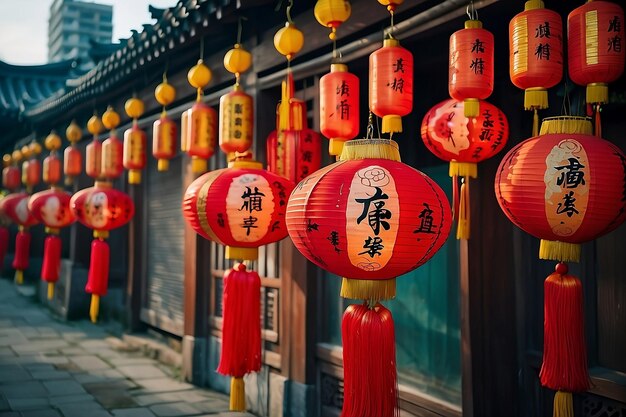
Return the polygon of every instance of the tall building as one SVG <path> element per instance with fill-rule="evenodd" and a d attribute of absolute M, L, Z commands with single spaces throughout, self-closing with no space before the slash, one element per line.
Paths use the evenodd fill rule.
<path fill-rule="evenodd" d="M 53 62 L 82 57 L 87 57 L 90 46 L 89 39 L 102 43 L 110 43 L 112 36 L 112 20 L 113 6 L 72 0 L 54 0 L 51 6 L 48 29 L 48 61 Z"/>

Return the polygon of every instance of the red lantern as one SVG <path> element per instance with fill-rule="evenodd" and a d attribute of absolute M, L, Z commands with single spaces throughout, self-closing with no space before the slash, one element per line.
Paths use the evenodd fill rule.
<path fill-rule="evenodd" d="M 45 225 L 48 235 L 45 240 L 44 245 L 44 254 L 41 275 L 41 279 L 48 283 L 48 299 L 52 299 L 54 294 L 54 287 L 59 278 L 62 242 L 59 236 L 60 228 L 67 227 L 75 221 L 74 215 L 70 209 L 70 204 L 71 194 L 58 189 L 52 188 L 32 195 L 28 203 L 28 208 L 30 212 L 37 220 Z"/>
<path fill-rule="evenodd" d="M 208 164 L 207 160 L 214 154 L 217 136 L 217 114 L 215 110 L 202 102 L 195 102 L 191 109 L 184 112 L 184 117 L 182 121 L 185 126 L 181 139 L 183 149 L 192 159 L 192 171 L 195 173 L 201 173 L 206 172 L 208 168 Z"/>
<path fill-rule="evenodd" d="M 287 177 L 294 182 L 298 182 L 319 169 L 321 165 L 321 138 L 318 133 L 307 127 L 306 108 L 303 102 L 301 109 L 301 118 L 302 128 L 298 130 L 285 130 L 280 133 L 283 140 L 285 151 L 285 166 Z"/>
<path fill-rule="evenodd" d="M 280 175 L 277 170 L 277 158 L 278 154 L 277 149 L 278 141 L 277 130 L 271 131 L 266 140 L 266 149 L 267 171 Z"/>
<path fill-rule="evenodd" d="M 90 263 L 86 292 L 92 294 L 91 300 L 90 315 L 92 321 L 96 323 L 99 309 L 99 298 L 106 294 L 108 282 L 109 264 L 109 247 L 105 240 L 108 236 L 109 231 L 122 226 L 129 222 L 134 214 L 134 203 L 128 195 L 112 188 L 110 183 L 97 181 L 94 187 L 86 188 L 74 194 L 70 202 L 71 209 L 79 222 L 94 230 L 94 239 L 92 243 Z"/>
<path fill-rule="evenodd" d="M 51 152 L 44 160 L 43 165 L 43 179 L 46 184 L 50 185 L 54 185 L 60 181 L 61 177 L 61 162 L 57 155 L 57 151 L 61 148 L 61 138 L 55 133 L 53 132 L 47 136 L 44 142 L 45 147 Z"/>
<path fill-rule="evenodd" d="M 63 169 L 65 177 L 65 184 L 69 185 L 73 184 L 74 178 L 80 175 L 82 171 L 82 156 L 80 152 L 76 147 L 76 143 L 82 138 L 82 131 L 75 121 L 72 121 L 66 130 L 66 136 L 71 145 L 65 148 L 64 155 L 64 165 Z"/>
<path fill-rule="evenodd" d="M 382 133 L 391 133 L 402 132 L 402 124 L 401 117 L 411 113 L 413 104 L 413 56 L 408 50 L 400 46 L 399 41 L 395 39 L 385 39 L 382 48 L 372 53 L 369 60 L 369 106 L 371 111 L 382 119 Z"/>
<path fill-rule="evenodd" d="M 472 18 L 465 22 L 465 28 L 454 33 L 450 37 L 449 60 L 449 93 L 451 97 L 459 101 L 465 101 L 465 117 L 477 117 L 479 113 L 479 99 L 486 99 L 492 94 L 494 82 L 494 38 L 492 33 L 482 28 L 482 22 Z"/>
<path fill-rule="evenodd" d="M 36 142 L 31 142 L 31 144 L 22 147 L 22 153 L 26 159 L 22 164 L 22 182 L 26 187 L 27 192 L 32 192 L 33 188 L 41 181 L 41 162 L 37 159 L 42 147 Z"/>
<path fill-rule="evenodd" d="M 618 227 L 626 218 L 626 203 L 623 198 L 626 187 L 626 156 L 614 145 L 592 135 L 591 123 L 583 118 L 563 117 L 544 121 L 540 136 L 529 139 L 514 147 L 504 158 L 498 170 L 495 183 L 496 195 L 503 211 L 512 222 L 528 233 L 541 239 L 540 258 L 561 261 L 579 261 L 581 243 L 592 240 Z M 564 392 L 586 391 L 589 383 L 587 370 L 585 345 L 580 314 L 570 317 L 567 313 L 568 309 L 582 310 L 582 289 L 577 279 L 567 275 L 567 267 L 557 266 L 557 277 L 550 276 L 546 282 L 544 360 L 540 377 L 543 385 Z M 560 394 L 555 398 L 555 410 L 561 410 L 564 404 L 571 403 L 571 396 Z"/>
<path fill-rule="evenodd" d="M 354 140 L 346 143 L 342 155 L 342 160 L 320 170 L 300 182 L 291 195 L 288 203 L 286 221 L 290 236 L 296 247 L 307 259 L 332 273 L 344 277 L 341 296 L 368 300 L 365 307 L 351 306 L 344 315 L 343 334 L 353 335 L 344 341 L 344 402 L 343 415 L 396 416 L 396 400 L 395 353 L 392 321 L 389 312 L 376 301 L 395 297 L 395 278 L 416 268 L 431 258 L 447 239 L 451 224 L 450 208 L 444 193 L 439 186 L 422 173 L 399 162 L 399 152 L 396 142 L 385 140 Z M 375 331 L 364 321 L 380 323 Z M 375 349 L 376 361 L 371 356 L 371 349 Z"/>
<path fill-rule="evenodd" d="M 123 165 L 125 169 L 129 170 L 128 177 L 129 184 L 141 184 L 141 170 L 146 166 L 146 134 L 143 130 L 139 128 L 137 124 L 133 124 L 131 128 L 125 131 L 124 135 L 123 152 Z"/>
<path fill-rule="evenodd" d="M 4 188 L 10 191 L 15 191 L 20 187 L 21 183 L 21 176 L 20 169 L 16 165 L 19 161 L 14 158 L 9 154 L 4 154 L 3 159 L 4 167 L 2 173 L 2 184 Z M 21 151 L 15 151 L 15 156 L 19 156 L 21 160 Z"/>
<path fill-rule="evenodd" d="M 176 154 L 177 140 L 177 128 L 176 123 L 165 115 L 163 115 L 153 123 L 153 142 L 152 153 L 154 157 L 158 159 L 157 166 L 159 172 L 167 171 L 169 167 L 169 160 L 173 158 Z"/>
<path fill-rule="evenodd" d="M 600 120 L 600 105 L 608 102 L 608 83 L 615 81 L 623 74 L 626 55 L 626 50 L 623 45 L 624 39 L 624 11 L 617 3 L 602 1 L 590 1 L 570 12 L 568 19 L 568 63 L 569 75 L 573 82 L 579 85 L 587 86 L 586 97 L 586 102 L 595 105 L 596 111 L 596 135 L 601 137 Z"/>
<path fill-rule="evenodd" d="M 242 153 L 246 151 L 251 147 L 253 138 L 253 104 L 251 96 L 240 90 L 238 83 L 233 90 L 220 98 L 219 141 L 220 148 L 224 153 L 229 154 L 236 152 Z"/>
<path fill-rule="evenodd" d="M 102 143 L 102 152 L 101 169 L 100 176 L 108 180 L 112 180 L 118 178 L 123 173 L 123 144 L 117 137 L 117 133 L 116 129 L 120 122 L 120 116 L 109 106 L 102 116 L 102 122 L 105 127 L 110 130 L 110 137 Z"/>
<path fill-rule="evenodd" d="M 15 242 L 15 254 L 12 266 L 15 270 L 15 282 L 20 286 L 23 282 L 23 271 L 27 269 L 29 264 L 29 255 L 31 235 L 30 236 L 29 227 L 37 224 L 37 220 L 31 213 L 28 208 L 29 195 L 23 192 L 6 195 L 0 202 L 2 211 L 14 222 L 20 227 Z"/>
<path fill-rule="evenodd" d="M 533 135 L 537 135 L 538 121 L 537 109 L 548 109 L 548 98 L 547 89 L 556 85 L 561 81 L 563 70 L 563 30 L 561 17 L 558 13 L 544 8 L 544 2 L 540 0 L 526 1 L 524 11 L 516 15 L 509 24 L 509 70 L 511 80 L 515 86 L 525 90 L 524 109 L 535 111 L 535 122 L 533 126 Z"/>
<path fill-rule="evenodd" d="M 347 66 L 343 64 L 331 64 L 331 72 L 320 78 L 320 130 L 323 135 L 330 139 L 329 150 L 330 155 L 339 156 L 343 147 L 343 143 L 357 136 L 359 131 L 359 81 L 357 76 L 348 72 Z"/>
<path fill-rule="evenodd" d="M 86 153 L 85 170 L 86 174 L 95 180 L 101 178 L 102 170 L 102 143 L 99 141 L 98 136 L 103 127 L 101 121 L 96 114 L 89 119 L 87 126 L 90 133 L 92 133 L 93 137 L 92 141 L 86 146 Z"/>

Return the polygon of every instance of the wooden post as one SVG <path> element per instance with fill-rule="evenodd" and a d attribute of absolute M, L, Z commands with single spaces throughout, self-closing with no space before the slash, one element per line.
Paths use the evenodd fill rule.
<path fill-rule="evenodd" d="M 126 299 L 126 311 L 127 329 L 132 332 L 145 328 L 140 318 L 142 303 L 142 298 L 144 295 L 143 286 L 146 260 L 144 246 L 144 233 L 146 227 L 144 206 L 145 186 L 142 184 L 138 185 L 130 186 L 128 192 L 135 205 L 135 214 L 128 227 L 128 253 Z"/>

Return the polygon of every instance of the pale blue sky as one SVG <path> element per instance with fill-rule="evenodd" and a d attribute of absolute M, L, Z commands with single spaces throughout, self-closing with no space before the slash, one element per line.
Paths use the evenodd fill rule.
<path fill-rule="evenodd" d="M 13 64 L 41 64 L 47 62 L 47 23 L 49 15 L 49 10 L 52 0 L 0 0 L 0 60 Z M 157 7 L 169 7 L 176 4 L 178 0 L 99 0 L 94 2 L 113 5 L 113 40 L 130 37 L 131 29 L 141 30 L 143 23 L 152 22 L 148 10 L 148 5 L 151 4 Z"/>

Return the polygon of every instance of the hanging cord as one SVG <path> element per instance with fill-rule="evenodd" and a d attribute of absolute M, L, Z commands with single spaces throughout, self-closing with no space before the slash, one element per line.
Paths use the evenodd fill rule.
<path fill-rule="evenodd" d="M 289 0 L 288 5 L 286 11 L 287 20 L 290 24 L 294 24 L 293 23 L 291 16 L 291 10 L 293 6 L 293 0 Z"/>
<path fill-rule="evenodd" d="M 478 12 L 474 5 L 474 2 L 472 1 L 471 0 L 466 9 L 466 13 L 468 16 L 470 20 L 478 20 Z"/>
<path fill-rule="evenodd" d="M 373 139 L 374 130 L 373 123 L 373 114 L 371 110 L 369 112 L 368 119 L 368 123 L 366 131 L 366 139 Z"/>

